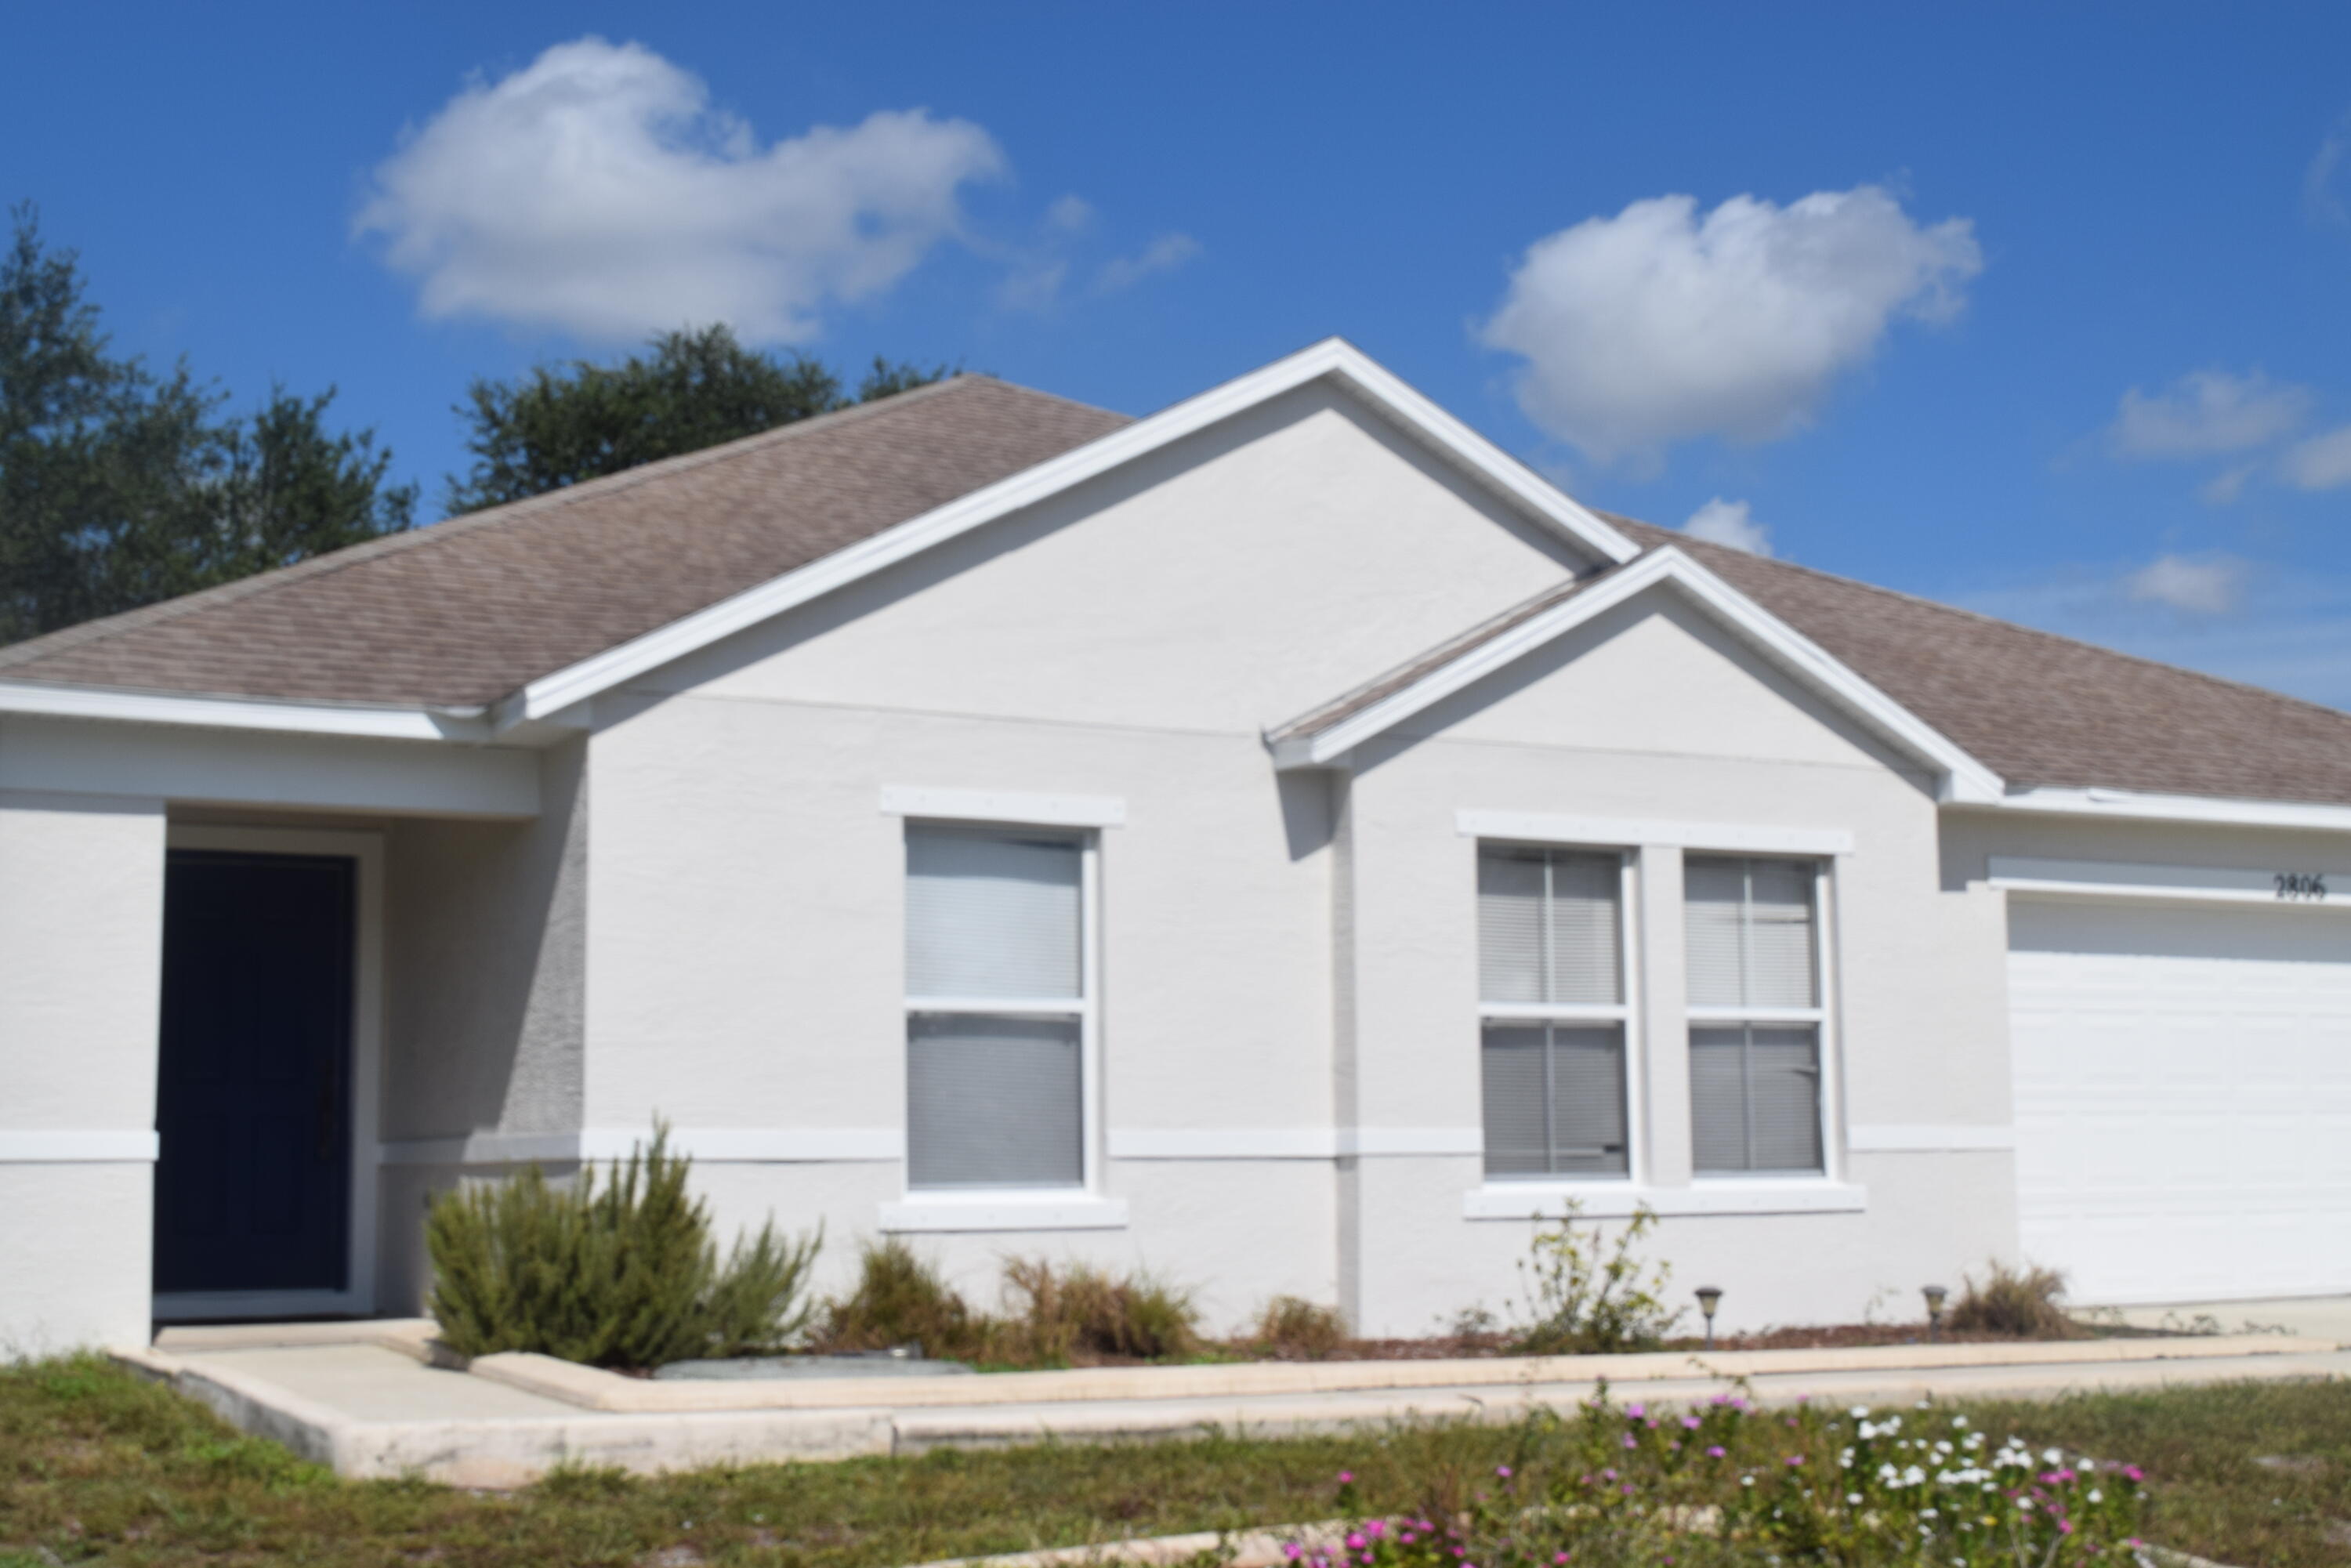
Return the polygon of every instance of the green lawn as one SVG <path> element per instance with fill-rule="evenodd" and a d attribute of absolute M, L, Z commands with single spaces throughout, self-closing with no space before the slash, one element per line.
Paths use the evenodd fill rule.
<path fill-rule="evenodd" d="M 0 1368 L 0 1565 L 99 1561 L 114 1563 L 550 1564 L 910 1564 L 944 1557 L 1330 1517 L 1338 1469 L 1352 1469 L 1365 1508 L 1404 1510 L 1459 1490 L 1511 1454 L 1512 1432 L 1469 1427 L 1422 1429 L 1379 1437 L 1106 1447 L 1047 1445 L 1016 1450 L 749 1469 L 645 1481 L 596 1474 L 559 1477 L 518 1494 L 470 1494 L 417 1483 L 345 1483 L 266 1443 L 237 1436 L 201 1408 L 93 1359 Z M 2351 1563 L 2351 1384 L 2243 1385 L 2146 1396 L 2084 1397 L 2054 1405 L 1962 1406 L 1983 1429 L 2142 1464 L 2154 1491 L 2153 1540 L 2245 1568 Z"/>

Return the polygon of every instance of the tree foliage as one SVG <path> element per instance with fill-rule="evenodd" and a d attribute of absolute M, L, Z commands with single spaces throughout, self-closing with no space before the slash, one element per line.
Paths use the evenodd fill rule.
<path fill-rule="evenodd" d="M 876 359 L 852 395 L 835 372 L 805 354 L 778 358 L 746 347 L 725 324 L 659 335 L 640 353 L 610 367 L 580 361 L 539 365 L 514 381 L 475 380 L 456 412 L 472 428 L 467 445 L 475 461 L 465 477 L 449 479 L 445 505 L 452 515 L 513 501 L 655 460 L 677 455 L 937 381 L 950 372 L 946 366 L 928 368 Z"/>
<path fill-rule="evenodd" d="M 45 247 L 31 206 L 15 209 L 13 240 L 0 259 L 0 643 L 278 567 L 413 526 L 416 488 L 386 484 L 392 455 L 375 446 L 372 432 L 330 434 L 323 420 L 335 391 L 305 399 L 280 387 L 250 416 L 222 418 L 223 394 L 196 382 L 184 362 L 159 376 L 136 357 L 114 357 L 72 252 Z"/>

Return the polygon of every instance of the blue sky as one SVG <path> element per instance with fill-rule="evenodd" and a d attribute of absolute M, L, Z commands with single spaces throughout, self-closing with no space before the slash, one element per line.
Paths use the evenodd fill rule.
<path fill-rule="evenodd" d="M 114 6 L 26 9 L 0 56 L 0 198 L 38 202 L 47 237 L 77 249 L 119 345 L 214 376 L 240 398 L 339 384 L 343 416 L 375 427 L 431 496 L 465 457 L 453 405 L 471 377 L 625 347 L 653 326 L 723 314 L 762 340 L 852 365 L 876 354 L 953 362 L 1143 413 L 1332 332 L 1345 335 L 1588 503 L 1763 544 L 1784 558 L 2351 706 L 2351 18 L 2342 6 L 1608 7 L 1295 5 Z"/>

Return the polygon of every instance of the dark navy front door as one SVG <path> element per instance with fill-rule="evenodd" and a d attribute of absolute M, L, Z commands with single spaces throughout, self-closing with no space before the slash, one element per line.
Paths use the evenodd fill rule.
<path fill-rule="evenodd" d="M 347 1284 L 355 865 L 345 858 L 172 851 L 167 863 L 154 1213 L 154 1288 L 158 1293 L 341 1290 Z"/>

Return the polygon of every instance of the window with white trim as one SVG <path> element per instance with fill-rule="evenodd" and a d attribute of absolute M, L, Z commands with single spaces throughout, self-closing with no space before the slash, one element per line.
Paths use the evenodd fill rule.
<path fill-rule="evenodd" d="M 1088 845 L 1081 836 L 1038 831 L 909 824 L 906 834 L 907 1186 L 913 1189 L 1079 1187 L 1085 1180 L 1085 1062 L 1091 1012 L 1086 941 Z"/>
<path fill-rule="evenodd" d="M 1686 962 L 1694 1169 L 1698 1174 L 1817 1173 L 1823 1169 L 1821 1047 L 1823 1019 L 1819 921 L 1821 865 L 1812 861 L 1691 855 L 1685 860 Z"/>
<path fill-rule="evenodd" d="M 1624 907 L 1625 856 L 1615 853 L 1481 843 L 1478 857 L 1482 1092 L 1486 1176 L 1501 1179 L 1626 1176 L 1629 1170 Z"/>

